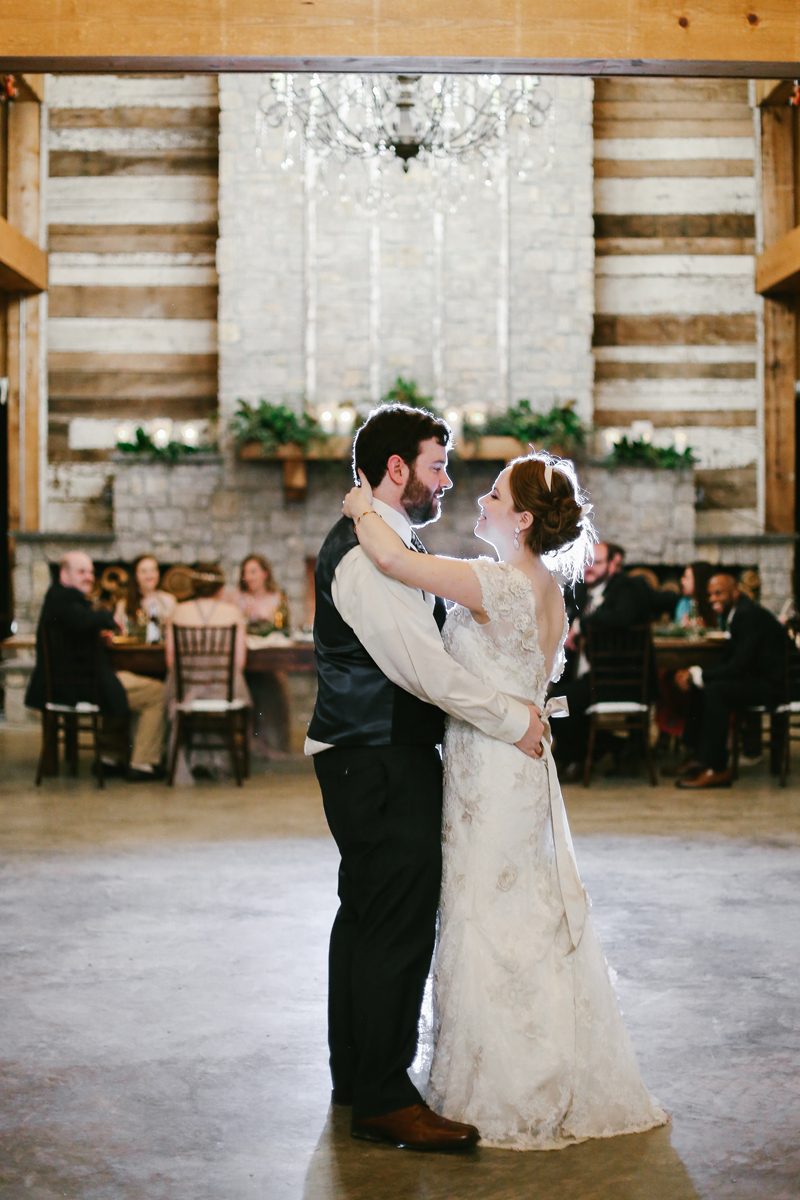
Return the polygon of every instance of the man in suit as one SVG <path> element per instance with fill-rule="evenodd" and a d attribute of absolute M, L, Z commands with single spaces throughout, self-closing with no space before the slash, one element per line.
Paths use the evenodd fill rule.
<path fill-rule="evenodd" d="M 94 582 L 94 565 L 87 554 L 72 550 L 62 556 L 58 582 L 51 585 L 45 597 L 37 631 L 37 661 L 26 693 L 26 706 L 42 711 L 47 700 L 42 646 L 45 623 L 57 623 L 69 636 L 70 653 L 76 661 L 97 654 L 99 637 L 99 705 L 103 715 L 115 717 L 124 716 L 130 711 L 138 713 L 139 717 L 132 750 L 129 777 L 145 781 L 159 778 L 165 722 L 164 685 L 161 681 L 138 676 L 130 672 L 114 673 L 104 648 L 118 627 L 114 615 L 106 610 L 94 610 L 89 598 Z M 54 702 L 73 705 L 81 701 L 93 702 L 94 696 L 80 695 L 74 687 L 68 687 L 66 694 L 54 696 Z M 69 673 L 61 671 L 62 678 Z"/>
<path fill-rule="evenodd" d="M 440 634 L 446 611 L 441 600 L 382 575 L 361 550 L 352 520 L 342 517 L 329 532 L 318 556 L 315 573 L 316 610 L 314 628 L 318 692 L 305 750 L 313 757 L 326 817 L 340 852 L 339 909 L 331 932 L 329 966 L 329 1045 L 334 1104 L 352 1105 L 352 1136 L 424 1150 L 460 1149 L 478 1141 L 477 1129 L 439 1116 L 425 1105 L 407 1073 L 415 1054 L 421 1001 L 433 951 L 441 877 L 442 762 L 438 747 L 443 738 L 445 711 L 538 758 L 543 728 L 536 711 L 476 678 L 446 653 Z M 374 411 L 355 437 L 353 465 L 365 474 L 374 491 L 374 509 L 411 549 L 426 552 L 414 529 L 438 519 L 448 479 L 449 426 L 428 412 L 389 404 Z"/>
<path fill-rule="evenodd" d="M 589 719 L 585 714 L 590 702 L 589 664 L 582 650 L 582 639 L 590 627 L 597 631 L 627 628 L 648 623 L 661 612 L 673 612 L 680 596 L 670 591 L 657 591 L 649 587 L 644 579 L 627 575 L 623 570 L 625 551 L 617 545 L 601 542 L 595 548 L 595 561 L 586 568 L 584 582 L 576 586 L 568 612 L 572 622 L 565 649 L 573 654 L 573 679 L 556 690 L 567 697 L 571 715 L 558 721 L 555 731 L 555 752 L 562 777 L 568 782 L 580 776 L 588 745 Z M 655 676 L 653 672 L 652 691 L 655 686 Z"/>
<path fill-rule="evenodd" d="M 676 685 L 690 693 L 690 708 L 683 737 L 684 742 L 691 752 L 691 759 L 682 770 L 676 786 L 689 789 L 730 787 L 732 778 L 728 765 L 727 743 L 731 712 L 736 708 L 751 705 L 764 705 L 768 710 L 781 702 L 784 685 L 785 631 L 774 615 L 740 591 L 734 578 L 726 573 L 711 577 L 708 586 L 708 598 L 724 629 L 730 633 L 730 639 L 721 663 L 703 668 L 694 666 L 675 674 Z"/>

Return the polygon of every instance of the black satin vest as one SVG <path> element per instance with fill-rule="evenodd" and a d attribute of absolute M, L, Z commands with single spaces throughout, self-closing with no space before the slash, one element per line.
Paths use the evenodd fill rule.
<path fill-rule="evenodd" d="M 389 680 L 378 667 L 334 605 L 331 592 L 334 575 L 340 561 L 358 542 L 352 520 L 342 517 L 329 533 L 318 556 L 315 569 L 315 589 L 316 603 L 314 635 L 318 688 L 314 712 L 308 731 L 310 739 L 338 746 L 403 745 L 435 745 L 441 743 L 444 733 L 444 713 L 437 707 L 415 697 Z M 446 613 L 443 601 L 437 597 L 433 614 L 439 629 L 443 627 Z"/>

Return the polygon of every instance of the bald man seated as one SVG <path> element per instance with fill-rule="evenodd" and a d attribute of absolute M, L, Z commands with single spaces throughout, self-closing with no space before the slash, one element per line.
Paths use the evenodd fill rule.
<path fill-rule="evenodd" d="M 730 640 L 719 663 L 703 668 L 694 666 L 676 673 L 675 682 L 681 689 L 690 693 L 690 706 L 683 737 L 690 757 L 681 770 L 676 786 L 687 789 L 731 787 L 732 777 L 728 764 L 728 735 L 733 709 L 762 705 L 769 711 L 783 700 L 786 633 L 774 615 L 740 591 L 735 579 L 729 574 L 719 573 L 708 581 L 708 598 L 722 628 L 730 633 Z"/>
<path fill-rule="evenodd" d="M 164 684 L 158 680 L 142 677 L 126 671 L 114 673 L 102 643 L 109 642 L 119 627 L 111 611 L 94 609 L 89 599 L 95 579 L 93 561 L 82 551 L 70 551 L 60 559 L 59 580 L 50 587 L 45 597 L 37 632 L 37 660 L 26 695 L 26 706 L 43 711 L 47 699 L 42 650 L 43 627 L 46 622 L 58 623 L 70 636 L 71 654 L 94 654 L 98 636 L 101 641 L 99 668 L 99 701 L 101 713 L 108 716 L 125 716 L 129 711 L 138 715 L 129 771 L 129 778 L 147 780 L 162 777 L 161 764 L 165 726 Z M 53 697 L 56 703 L 74 704 L 82 700 L 92 702 L 94 696 L 70 695 Z"/>

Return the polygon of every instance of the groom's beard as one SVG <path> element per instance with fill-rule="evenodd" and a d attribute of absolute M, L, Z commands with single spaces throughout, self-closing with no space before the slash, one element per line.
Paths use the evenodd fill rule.
<path fill-rule="evenodd" d="M 401 499 L 401 503 L 411 524 L 415 526 L 422 526 L 437 520 L 441 514 L 440 498 L 442 494 L 437 487 L 432 491 L 425 486 L 417 475 L 412 464 L 407 483 Z"/>

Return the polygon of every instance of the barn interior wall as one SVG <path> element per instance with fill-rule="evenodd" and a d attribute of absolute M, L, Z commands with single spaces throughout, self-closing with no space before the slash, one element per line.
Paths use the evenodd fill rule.
<path fill-rule="evenodd" d="M 51 272 L 48 329 L 49 426 L 48 435 L 48 528 L 57 531 L 99 531 L 110 528 L 110 453 L 120 421 L 166 418 L 176 422 L 214 418 L 217 406 L 217 281 L 215 261 L 217 230 L 218 92 L 215 76 L 67 76 L 47 78 L 48 232 Z"/>
<path fill-rule="evenodd" d="M 654 442 L 671 443 L 677 433 L 697 455 L 698 535 L 753 533 L 760 529 L 756 466 L 760 452 L 759 410 L 759 331 L 761 302 L 754 291 L 756 189 L 754 120 L 746 80 L 603 79 L 596 81 L 594 106 L 596 278 L 595 355 L 595 424 L 628 434 L 634 421 L 651 422 Z"/>
<path fill-rule="evenodd" d="M 266 76 L 48 78 L 47 203 L 52 280 L 48 329 L 49 426 L 47 526 L 63 533 L 110 530 L 114 466 L 108 449 L 89 444 L 121 418 L 213 419 L 220 396 L 221 430 L 239 398 L 333 405 L 374 399 L 399 374 L 416 379 L 423 391 L 464 409 L 497 409 L 528 395 L 538 408 L 570 398 L 596 427 L 630 433 L 634 421 L 650 421 L 657 443 L 683 438 L 698 455 L 696 532 L 703 536 L 759 532 L 760 301 L 753 291 L 756 210 L 755 139 L 747 82 L 731 80 L 602 79 L 588 80 L 546 79 L 555 101 L 554 168 L 537 180 L 510 181 L 506 349 L 499 342 L 500 234 L 497 191 L 483 185 L 439 224 L 444 284 L 437 300 L 435 215 L 409 196 L 407 179 L 397 181 L 391 212 L 372 218 L 357 209 L 349 182 L 317 198 L 313 265 L 308 242 L 308 193 L 302 172 L 281 170 L 281 134 L 257 147 L 255 114 Z M 313 362 L 309 361 L 309 266 L 316 291 Z"/>

